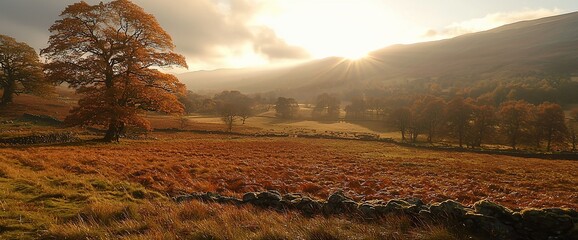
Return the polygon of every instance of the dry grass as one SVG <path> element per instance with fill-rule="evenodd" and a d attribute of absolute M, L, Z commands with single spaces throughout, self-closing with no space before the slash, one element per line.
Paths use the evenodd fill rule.
<path fill-rule="evenodd" d="M 283 213 L 249 207 L 237 207 L 230 205 L 209 204 L 198 202 L 175 203 L 159 194 L 144 189 L 146 198 L 135 198 L 133 193 L 139 189 L 138 185 L 89 177 L 56 169 L 51 172 L 37 171 L 11 160 L 3 159 L 0 163 L 3 174 L 0 178 L 0 239 L 67 239 L 71 240 L 98 239 L 407 239 L 416 236 L 435 236 L 436 232 L 430 233 L 432 227 L 428 225 L 416 225 L 406 218 L 393 216 L 379 222 L 369 223 L 352 219 L 336 218 L 307 218 L 297 213 L 291 212 Z M 443 228 L 437 227 L 451 236 L 456 235 Z"/>
<path fill-rule="evenodd" d="M 25 113 L 40 115 L 46 115 L 54 117 L 58 119 L 64 119 L 72 107 L 76 105 L 77 97 L 68 89 L 62 87 L 58 87 L 53 95 L 45 97 L 39 97 L 25 94 L 19 95 L 14 97 L 14 103 L 0 109 L 0 116 L 10 118 L 19 118 Z"/>
<path fill-rule="evenodd" d="M 209 191 L 237 195 L 250 191 L 276 189 L 282 192 L 306 192 L 323 199 L 335 190 L 342 189 L 357 199 L 384 199 L 410 197 L 418 197 L 426 201 L 440 201 L 451 199 L 470 204 L 481 199 L 489 199 L 510 207 L 565 207 L 578 209 L 578 162 L 531 159 L 468 153 L 452 153 L 406 148 L 384 143 L 335 140 L 298 139 L 286 138 L 260 139 L 178 133 L 180 134 L 156 134 L 160 141 L 126 141 L 120 144 L 106 145 L 100 144 L 69 146 L 30 147 L 0 149 L 0 160 L 15 159 L 16 163 L 34 171 L 45 172 L 61 171 L 80 177 L 102 177 L 135 183 L 156 191 L 172 194 Z"/>
<path fill-rule="evenodd" d="M 239 196 L 244 192 L 271 189 L 287 192 L 303 192 L 323 199 L 340 188 L 358 200 L 417 197 L 427 201 L 457 200 L 467 204 L 483 199 L 490 199 L 510 207 L 567 207 L 578 209 L 578 162 L 540 160 L 466 153 L 451 153 L 404 148 L 384 143 L 352 141 L 284 138 L 258 138 L 177 133 L 152 133 L 158 140 L 125 140 L 119 144 L 82 143 L 69 145 L 0 147 L 0 239 L 285 239 L 459 239 L 463 237 L 436 225 L 416 226 L 406 218 L 393 216 L 381 222 L 371 224 L 350 219 L 334 218 L 307 218 L 294 213 L 281 213 L 246 207 L 242 208 L 195 202 L 176 204 L 164 196 L 190 192 L 210 191 Z M 300 124 L 312 125 L 307 122 L 274 123 L 257 117 L 235 131 L 250 132 L 271 128 L 277 130 L 306 128 Z M 1 134 L 11 136 L 55 130 L 49 127 L 16 121 L 0 127 Z M 55 105 L 23 108 L 22 113 L 14 110 L 8 118 L 26 112 L 63 117 L 71 105 L 65 101 Z M 154 127 L 181 128 L 180 118 L 148 115 Z M 192 118 L 186 129 L 223 130 L 223 125 L 217 122 L 198 123 Z M 27 101 L 39 103 L 39 98 L 22 96 L 16 100 L 27 107 Z M 319 123 L 315 128 L 332 128 L 337 125 Z"/>
<path fill-rule="evenodd" d="M 439 227 L 435 227 L 436 231 L 431 231 L 432 227 L 419 227 L 414 225 L 406 219 L 394 217 L 375 223 L 367 223 L 337 218 L 308 218 L 292 213 L 281 213 L 247 207 L 242 208 L 196 202 L 180 204 L 170 203 L 146 202 L 139 205 L 137 210 L 134 214 L 122 219 L 113 216 L 97 214 L 90 216 L 90 220 L 77 219 L 61 224 L 52 225 L 43 236 L 44 239 L 98 239 L 113 238 L 136 239 L 290 239 L 309 239 L 313 240 L 330 239 L 438 239 L 438 235 L 454 237 L 449 231 Z M 90 204 L 89 208 L 95 207 Z"/>
<path fill-rule="evenodd" d="M 237 193 L 247 190 L 246 179 L 231 181 L 225 176 L 236 169 L 241 169 L 241 173 L 248 170 L 247 166 L 235 166 L 236 162 L 223 158 L 228 164 L 219 169 L 220 159 L 227 151 L 227 143 L 240 144 L 238 147 L 286 144 L 275 140 L 227 139 L 208 135 L 178 134 L 165 136 L 161 141 L 125 141 L 120 144 L 92 144 L 60 146 L 12 147 L 0 149 L 0 239 L 322 239 L 397 239 L 420 238 L 436 234 L 429 225 L 417 226 L 407 219 L 393 216 L 381 222 L 370 223 L 340 218 L 307 218 L 296 213 L 282 213 L 248 207 L 241 207 L 193 202 L 176 204 L 161 193 L 199 190 L 219 190 L 221 182 L 225 191 Z M 253 149 L 260 155 L 273 159 L 270 149 Z M 311 184 L 297 185 L 313 192 L 319 188 L 311 179 Z M 189 151 L 194 147 L 193 155 L 182 155 L 184 150 Z M 447 229 L 441 228 L 449 235 L 454 236 Z M 225 190 L 230 186 L 237 191 Z M 267 166 L 256 166 L 255 170 Z"/>
<path fill-rule="evenodd" d="M 380 135 L 381 137 L 398 138 L 398 133 L 386 128 L 382 121 L 358 121 L 354 123 L 350 122 L 330 121 L 321 121 L 315 120 L 310 117 L 311 113 L 300 113 L 303 117 L 287 120 L 275 118 L 274 110 L 247 119 L 244 125 L 240 121 L 236 121 L 233 128 L 233 132 L 248 133 L 262 132 L 264 131 L 289 133 L 294 132 L 302 132 L 300 131 L 310 132 L 314 131 L 318 133 L 329 132 L 360 133 L 371 133 Z M 146 119 L 150 121 L 153 128 L 162 129 L 170 128 L 192 130 L 225 131 L 227 128 L 220 117 L 207 115 L 193 115 L 181 117 L 179 116 L 171 116 L 148 114 Z M 183 118 L 185 121 L 183 125 Z"/>

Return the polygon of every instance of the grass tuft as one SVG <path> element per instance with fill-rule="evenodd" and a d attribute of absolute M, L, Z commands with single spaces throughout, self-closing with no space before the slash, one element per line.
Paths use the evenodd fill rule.
<path fill-rule="evenodd" d="M 137 207 L 133 204 L 122 204 L 111 202 L 95 202 L 90 204 L 83 209 L 79 212 L 79 216 L 83 221 L 92 222 L 107 226 L 113 223 L 125 220 L 136 220 L 141 218 L 139 213 L 136 211 Z"/>

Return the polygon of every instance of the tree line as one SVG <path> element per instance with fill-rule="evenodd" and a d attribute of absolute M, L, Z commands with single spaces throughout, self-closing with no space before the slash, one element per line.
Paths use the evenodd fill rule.
<path fill-rule="evenodd" d="M 211 114 L 218 115 L 227 127 L 227 131 L 232 131 L 234 124 L 240 120 L 243 125 L 248 118 L 249 118 L 260 112 L 266 111 L 263 107 L 263 100 L 259 95 L 251 96 L 244 94 L 239 91 L 224 91 L 211 97 L 198 94 L 188 90 L 187 94 L 179 95 L 179 101 L 184 105 L 185 111 L 188 114 L 198 113 L 205 114 Z"/>
<path fill-rule="evenodd" d="M 185 94 L 179 96 L 179 101 L 183 104 L 187 114 L 206 114 L 219 116 L 226 126 L 228 131 L 232 131 L 233 126 L 238 122 L 245 124 L 246 120 L 260 113 L 266 112 L 273 108 L 275 111 L 275 116 L 284 119 L 290 119 L 295 118 L 299 110 L 299 105 L 294 98 L 279 97 L 275 100 L 270 98 L 265 98 L 258 94 L 249 95 L 241 93 L 240 91 L 223 91 L 211 97 L 189 91 Z"/>
<path fill-rule="evenodd" d="M 491 104 L 483 98 L 474 99 L 457 96 L 449 100 L 433 95 L 415 96 L 368 98 L 354 98 L 343 109 L 345 113 L 344 120 L 370 120 L 381 121 L 387 126 L 392 127 L 400 133 L 402 141 L 414 143 L 421 141 L 432 143 L 443 141 L 455 142 L 459 147 L 482 147 L 482 144 L 508 145 L 513 149 L 517 149 L 521 146 L 545 151 L 558 150 L 576 150 L 578 119 L 578 109 L 572 110 L 568 115 L 558 103 L 545 102 L 535 104 L 522 100 L 505 100 L 496 106 Z M 326 120 L 336 120 L 340 119 L 341 102 L 338 95 L 323 93 L 316 98 L 312 113 L 313 119 Z"/>
<path fill-rule="evenodd" d="M 484 104 L 470 98 L 466 99 L 459 97 L 446 101 L 441 98 L 427 95 L 416 98 L 411 105 L 395 108 L 386 120 L 400 132 L 403 141 L 412 142 L 418 142 L 421 136 L 425 137 L 426 141 L 430 143 L 443 140 L 455 141 L 460 147 L 480 147 L 484 144 L 502 144 L 507 145 L 514 149 L 518 149 L 522 145 L 539 150 L 551 151 L 554 147 L 558 150 L 566 150 L 571 144 L 572 150 L 576 150 L 576 141 L 575 126 L 578 120 L 578 111 L 573 111 L 569 118 L 559 104 L 547 102 L 536 105 L 522 100 L 515 100 L 503 102 L 497 107 Z"/>

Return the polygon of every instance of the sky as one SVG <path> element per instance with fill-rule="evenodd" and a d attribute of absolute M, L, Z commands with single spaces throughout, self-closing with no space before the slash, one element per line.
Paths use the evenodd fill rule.
<path fill-rule="evenodd" d="M 290 63 L 334 56 L 356 59 L 364 57 L 368 52 L 395 44 L 405 44 L 449 38 L 468 33 L 486 30 L 510 23 L 578 11 L 578 0 L 525 1 L 521 0 L 436 0 L 251 0 L 132 0 L 156 17 L 160 24 L 173 38 L 177 51 L 187 58 L 189 69 L 174 70 L 178 72 L 227 68 L 238 68 Z M 48 29 L 66 6 L 78 1 L 72 0 L 0 0 L 0 34 L 12 36 L 19 41 L 26 42 L 37 50 L 46 47 L 50 33 Z M 84 0 L 92 5 L 101 1 Z"/>

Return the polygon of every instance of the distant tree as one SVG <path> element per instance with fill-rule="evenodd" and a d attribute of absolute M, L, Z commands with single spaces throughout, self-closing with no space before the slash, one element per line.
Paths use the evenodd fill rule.
<path fill-rule="evenodd" d="M 572 150 L 573 152 L 576 151 L 576 148 L 578 140 L 578 131 L 576 131 L 576 129 L 574 125 L 575 124 L 570 121 L 568 121 L 568 135 L 572 146 Z"/>
<path fill-rule="evenodd" d="M 370 110 L 374 114 L 374 118 L 377 119 L 381 119 L 385 114 L 387 107 L 388 109 L 387 103 L 385 97 L 376 98 L 371 96 L 368 100 L 364 101 L 366 110 Z"/>
<path fill-rule="evenodd" d="M 353 99 L 350 105 L 346 106 L 345 110 L 346 112 L 346 117 L 350 119 L 363 119 L 365 118 L 365 114 L 367 110 L 367 103 L 364 99 L 360 98 L 356 98 L 354 99 Z"/>
<path fill-rule="evenodd" d="M 244 107 L 240 109 L 239 116 L 243 125 L 244 125 L 247 119 L 251 117 L 255 114 L 253 108 L 248 106 L 249 105 L 245 105 Z"/>
<path fill-rule="evenodd" d="M 252 114 L 253 100 L 248 96 L 243 94 L 238 91 L 223 91 L 222 93 L 218 94 L 213 98 L 216 104 L 216 111 L 221 117 L 223 121 L 227 126 L 228 131 L 232 131 L 233 124 L 237 119 L 241 119 L 244 125 L 246 119 L 253 115 Z"/>
<path fill-rule="evenodd" d="M 543 133 L 547 143 L 546 150 L 549 151 L 551 150 L 551 144 L 554 142 L 559 143 L 563 143 L 568 130 L 565 123 L 565 114 L 561 106 L 554 103 L 546 102 L 537 106 L 536 118 L 537 126 L 541 131 Z"/>
<path fill-rule="evenodd" d="M 183 113 L 183 105 L 179 103 L 176 94 L 184 94 L 185 88 L 174 75 L 161 72 L 158 68 L 177 66 L 187 67 L 184 56 L 173 52 L 174 48 L 171 37 L 162 28 L 152 14 L 147 13 L 140 7 L 128 0 L 115 0 L 110 2 L 91 5 L 83 1 L 67 6 L 57 21 L 50 28 L 49 46 L 41 52 L 50 61 L 46 68 L 48 78 L 55 82 L 66 82 L 83 97 L 65 120 L 71 125 L 95 125 L 107 127 L 104 141 L 117 141 L 125 126 L 132 125 L 150 129 L 150 124 L 140 114 L 146 111 L 157 111 L 167 113 Z"/>
<path fill-rule="evenodd" d="M 299 109 L 299 106 L 296 100 L 292 98 L 279 97 L 276 102 L 275 104 L 276 116 L 280 118 L 286 119 L 290 119 L 294 117 L 297 113 Z"/>
<path fill-rule="evenodd" d="M 427 135 L 427 142 L 432 143 L 438 129 L 443 121 L 445 110 L 445 101 L 438 97 L 428 95 L 426 96 L 420 97 L 415 100 L 411 108 L 412 114 L 415 119 L 414 123 L 415 127 L 420 129 L 419 132 L 425 132 Z"/>
<path fill-rule="evenodd" d="M 493 106 L 489 105 L 474 105 L 472 109 L 472 116 L 470 124 L 470 129 L 471 145 L 476 147 L 480 147 L 482 143 L 485 139 L 493 134 L 498 120 L 496 114 L 496 110 Z"/>
<path fill-rule="evenodd" d="M 339 98 L 335 95 L 325 93 L 318 95 L 316 100 L 315 107 L 313 110 L 313 117 L 317 118 L 330 119 L 335 119 L 339 118 L 340 108 L 340 102 Z"/>
<path fill-rule="evenodd" d="M 570 111 L 570 118 L 567 122 L 567 127 L 569 130 L 569 137 L 571 141 L 572 147 L 572 151 L 576 151 L 576 149 L 578 141 L 578 130 L 576 129 L 578 124 L 578 108 L 576 108 Z"/>
<path fill-rule="evenodd" d="M 536 149 L 540 149 L 541 147 L 542 142 L 544 139 L 544 128 L 542 128 L 539 124 L 537 114 L 537 110 L 536 106 L 532 104 L 529 112 L 528 119 L 528 126 L 522 139 L 523 140 L 529 144 L 533 144 Z"/>
<path fill-rule="evenodd" d="M 214 114 L 216 111 L 216 103 L 213 99 L 209 98 L 202 100 L 202 104 L 200 109 L 199 112 L 204 113 L 209 113 Z"/>
<path fill-rule="evenodd" d="M 395 109 L 390 116 L 390 121 L 400 132 L 402 137 L 402 141 L 406 141 L 406 135 L 410 126 L 412 119 L 411 111 L 409 108 L 405 107 L 402 107 Z"/>
<path fill-rule="evenodd" d="M 234 104 L 230 102 L 218 102 L 217 105 L 217 111 L 220 116 L 221 116 L 221 120 L 224 122 L 227 127 L 227 131 L 231 132 L 234 124 L 238 116 L 237 116 Z"/>
<path fill-rule="evenodd" d="M 510 91 L 501 84 L 498 84 L 493 90 L 489 91 L 482 91 L 481 95 L 476 99 L 478 103 L 478 104 L 494 106 L 498 106 L 507 99 L 507 96 L 509 92 Z"/>
<path fill-rule="evenodd" d="M 264 97 L 261 93 L 255 93 L 257 94 L 253 94 L 250 96 L 254 103 L 254 106 L 252 110 L 251 114 L 254 115 L 261 113 L 264 113 L 269 111 L 271 106 L 274 102 L 272 103 L 270 103 L 268 98 Z"/>
<path fill-rule="evenodd" d="M 465 100 L 461 97 L 456 97 L 447 104 L 446 114 L 447 120 L 451 132 L 458 140 L 460 148 L 464 146 L 463 145 L 470 123 L 474 106 L 470 102 Z"/>
<path fill-rule="evenodd" d="M 43 72 L 43 65 L 39 60 L 38 55 L 32 47 L 25 43 L 21 42 L 17 42 L 14 38 L 0 34 L 0 87 L 3 91 L 2 99 L 0 104 L 3 105 L 13 102 L 13 94 L 28 93 L 39 95 L 44 95 L 48 93 L 52 90 L 52 85 L 45 79 Z"/>
<path fill-rule="evenodd" d="M 184 128 L 188 127 L 189 121 L 187 117 L 185 116 L 181 116 L 179 120 L 180 125 L 180 129 L 186 129 Z"/>
<path fill-rule="evenodd" d="M 511 147 L 515 149 L 520 142 L 524 135 L 528 133 L 531 123 L 532 111 L 533 105 L 523 100 L 517 101 L 508 101 L 501 104 L 499 110 L 499 115 L 500 127 L 506 136 Z"/>
<path fill-rule="evenodd" d="M 191 91 L 188 91 L 184 94 L 179 94 L 178 99 L 181 104 L 183 104 L 186 113 L 189 114 L 200 112 L 204 111 L 204 103 L 207 99 L 211 99 L 209 97 L 203 96 L 195 93 Z"/>

